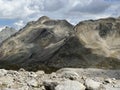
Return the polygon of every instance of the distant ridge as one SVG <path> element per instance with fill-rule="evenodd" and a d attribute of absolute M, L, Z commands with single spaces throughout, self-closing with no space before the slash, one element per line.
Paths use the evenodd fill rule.
<path fill-rule="evenodd" d="M 10 28 L 6 26 L 7 27 L 1 28 L 0 33 L 0 43 L 12 35 L 17 32 L 14 28 Z"/>

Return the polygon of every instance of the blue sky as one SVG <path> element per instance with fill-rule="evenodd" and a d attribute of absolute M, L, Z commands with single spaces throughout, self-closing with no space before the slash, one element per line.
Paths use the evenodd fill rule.
<path fill-rule="evenodd" d="M 33 20 L 37 20 L 40 17 L 45 15 L 51 18 L 60 19 L 66 19 L 70 22 L 74 24 L 78 23 L 80 21 L 88 19 L 96 19 L 110 17 L 116 17 L 120 16 L 120 0 L 0 0 L 0 28 L 6 26 L 15 27 L 13 28 L 19 29 L 23 27 L 26 23 Z"/>

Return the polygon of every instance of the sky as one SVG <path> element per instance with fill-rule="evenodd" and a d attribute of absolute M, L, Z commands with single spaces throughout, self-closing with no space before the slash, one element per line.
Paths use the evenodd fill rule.
<path fill-rule="evenodd" d="M 104 18 L 109 17 L 116 17 L 120 16 L 120 0 L 0 0 L 0 28 L 4 27 L 5 26 L 13 27 L 17 29 L 18 30 L 26 25 L 26 23 L 30 21 L 34 21 L 41 17 L 42 16 L 47 16 L 53 19 L 65 19 L 69 21 L 69 22 L 73 24 L 77 24 L 79 22 L 83 20 L 94 19 Z"/>

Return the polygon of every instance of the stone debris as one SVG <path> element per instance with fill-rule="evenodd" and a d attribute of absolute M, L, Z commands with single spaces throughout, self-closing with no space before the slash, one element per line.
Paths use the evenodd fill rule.
<path fill-rule="evenodd" d="M 118 70 L 110 70 L 92 69 L 84 69 L 76 68 L 78 69 L 70 68 L 64 68 L 55 72 L 49 73 L 51 74 L 46 74 L 44 71 L 40 70 L 35 72 L 31 71 L 21 70 L 23 71 L 19 70 L 18 71 L 10 70 L 0 69 L 0 90 L 120 90 L 120 77 L 118 74 L 120 73 L 120 71 Z M 99 77 L 98 73 L 101 74 Z M 110 72 L 111 72 L 111 74 L 107 74 Z M 118 76 L 114 76 L 117 74 Z M 96 74 L 93 74 L 94 73 Z"/>

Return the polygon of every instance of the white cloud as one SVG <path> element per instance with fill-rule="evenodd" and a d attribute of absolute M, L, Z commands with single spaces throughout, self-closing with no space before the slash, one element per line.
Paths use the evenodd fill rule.
<path fill-rule="evenodd" d="M 17 28 L 15 29 L 19 29 L 25 25 L 24 21 L 20 20 L 20 21 L 14 23 L 14 26 Z"/>
<path fill-rule="evenodd" d="M 1 32 L 4 28 L 5 30 L 5 26 L 1 27 L 0 26 L 0 30 Z"/>
<path fill-rule="evenodd" d="M 42 5 L 41 4 L 43 0 L 0 0 L 0 11 L 1 15 L 0 13 L 0 18 L 23 18 L 35 13 L 36 13 L 40 10 L 42 9 Z"/>
<path fill-rule="evenodd" d="M 89 19 L 96 19 L 111 16 L 119 16 L 120 14 L 120 1 L 118 0 L 0 0 L 0 18 L 3 19 L 3 18 L 8 19 L 17 19 L 17 20 L 14 24 L 14 26 L 18 28 L 23 27 L 28 21 L 35 20 L 41 16 L 44 15 L 48 16 L 52 18 L 62 19 L 66 19 L 73 23 L 77 23 L 82 20 Z"/>

